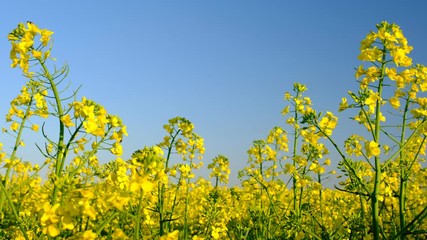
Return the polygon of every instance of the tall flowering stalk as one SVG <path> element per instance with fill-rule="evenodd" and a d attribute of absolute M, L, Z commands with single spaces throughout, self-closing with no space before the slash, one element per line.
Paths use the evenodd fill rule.
<path fill-rule="evenodd" d="M 67 66 L 52 71 L 48 68 L 52 46 L 51 39 L 53 32 L 46 29 L 41 29 L 31 21 L 24 24 L 20 24 L 7 36 L 12 46 L 10 57 L 12 61 L 11 67 L 19 67 L 28 81 L 21 93 L 11 104 L 11 108 L 6 119 L 11 122 L 11 130 L 16 134 L 15 139 L 16 143 L 10 156 L 11 161 L 19 162 L 16 156 L 18 147 L 24 144 L 21 139 L 22 134 L 31 116 L 38 116 L 43 118 L 54 117 L 58 122 L 58 138 L 54 141 L 46 132 L 44 123 L 41 131 L 46 141 L 44 148 L 37 145 L 43 156 L 48 159 L 44 165 L 49 164 L 52 171 L 49 176 L 49 181 L 53 187 L 49 200 L 46 204 L 45 211 L 55 212 L 59 210 L 59 202 L 63 202 L 64 194 L 78 181 L 85 183 L 94 177 L 92 171 L 98 171 L 96 155 L 98 150 L 107 149 L 116 156 L 120 156 L 123 152 L 120 143 L 127 132 L 119 117 L 111 115 L 100 105 L 91 100 L 84 98 L 80 101 L 67 102 L 75 97 L 77 92 L 72 92 L 70 96 L 60 96 L 67 88 L 60 89 L 61 84 L 67 76 L 68 72 Z M 58 220 L 47 221 L 42 216 L 43 233 L 51 237 L 59 236 Z M 70 165 L 66 167 L 66 160 L 71 150 L 75 156 Z M 5 185 L 9 179 L 10 167 L 6 173 L 3 183 Z M 39 129 L 38 125 L 32 124 L 31 129 L 35 131 Z M 86 149 L 85 144 L 92 143 L 92 149 Z M 4 194 L 1 199 L 1 206 L 3 206 Z M 40 67 L 38 71 L 32 72 L 36 67 Z M 13 203 L 9 203 L 10 207 L 14 208 Z M 49 102 L 45 99 L 54 99 Z M 49 104 L 53 109 L 48 109 Z M 22 232 L 25 238 L 26 232 Z M 19 123 L 16 119 L 20 119 Z"/>
<path fill-rule="evenodd" d="M 380 213 L 379 204 L 381 197 L 382 171 L 385 167 L 382 163 L 380 146 L 387 143 L 379 140 L 383 132 L 387 137 L 392 135 L 383 129 L 381 122 L 387 121 L 382 113 L 381 106 L 388 102 L 392 108 L 399 109 L 400 98 L 410 98 L 416 101 L 416 93 L 420 90 L 426 90 L 425 76 L 416 76 L 411 68 L 412 64 L 412 59 L 407 56 L 412 50 L 402 32 L 397 25 L 384 22 L 377 25 L 377 32 L 372 32 L 367 35 L 366 39 L 362 41 L 359 60 L 369 62 L 373 65 L 367 69 L 362 65 L 357 69 L 356 78 L 361 78 L 359 96 L 351 95 L 360 109 L 359 116 L 356 120 L 365 126 L 372 136 L 372 141 L 366 141 L 365 148 L 367 158 L 374 158 L 373 168 L 375 173 L 374 178 L 373 190 L 370 195 L 372 208 L 372 223 L 374 239 L 378 239 L 384 234 L 381 230 Z M 400 208 L 400 226 L 402 230 L 406 224 L 404 215 L 405 187 L 405 167 L 402 163 L 400 167 L 401 180 L 399 204 Z M 404 142 L 408 108 L 409 101 L 406 101 L 405 107 L 403 111 L 401 130 L 397 153 L 399 152 L 401 164 L 405 146 Z M 389 98 L 388 101 L 384 100 L 384 89 L 386 85 L 386 78 L 396 83 L 396 89 L 394 95 Z M 398 70 L 405 67 L 409 67 L 399 74 Z M 406 238 L 402 234 L 401 239 Z M 386 164 L 392 159 L 385 161 Z M 411 137 L 405 140 L 410 141 Z M 403 77 L 396 77 L 399 75 Z"/>
<path fill-rule="evenodd" d="M 213 176 L 215 180 L 215 189 L 219 188 L 219 183 L 223 183 L 227 184 L 228 182 L 230 172 L 229 165 L 229 159 L 226 157 L 222 155 L 217 155 L 208 166 L 208 169 L 211 169 L 212 171 L 210 174 L 211 179 Z"/>
<path fill-rule="evenodd" d="M 312 111 L 310 98 L 303 95 L 307 88 L 304 84 L 294 83 L 293 89 L 295 96 L 288 92 L 285 93 L 284 99 L 290 103 L 292 107 L 292 109 L 288 106 L 282 110 L 282 115 L 286 115 L 290 112 L 294 114 L 286 120 L 286 123 L 293 128 L 292 151 L 292 164 L 287 163 L 285 166 L 285 172 L 292 176 L 293 204 L 293 208 L 296 218 L 300 220 L 302 202 L 303 188 L 305 184 L 304 176 L 306 173 L 307 160 L 299 154 L 299 143 L 302 133 L 300 123 L 302 121 L 302 117 L 305 112 L 310 112 Z"/>
<path fill-rule="evenodd" d="M 358 67 L 355 75 L 361 85 L 357 94 L 349 91 L 349 94 L 354 102 L 349 104 L 347 98 L 343 98 L 339 110 L 342 111 L 349 108 L 360 109 L 354 120 L 365 127 L 370 137 L 366 138 L 354 133 L 345 143 L 347 154 L 363 157 L 367 163 L 363 165 L 352 160 L 329 138 L 342 158 L 341 165 L 351 181 L 346 183 L 348 190 L 358 195 L 367 197 L 371 203 L 371 218 L 372 234 L 374 239 L 380 239 L 390 234 L 385 231 L 380 205 L 390 201 L 398 191 L 400 231 L 396 236 L 403 239 L 407 237 L 403 230 L 407 228 L 406 217 L 407 213 L 406 198 L 406 185 L 412 173 L 412 168 L 419 161 L 418 157 L 425 145 L 425 125 L 426 117 L 421 98 L 417 97 L 418 92 L 423 92 L 427 90 L 427 69 L 420 65 L 413 66 L 412 60 L 408 55 L 412 50 L 398 25 L 383 22 L 378 24 L 376 32 L 370 32 L 362 42 L 359 60 L 370 63 L 369 67 L 362 65 Z M 395 125 L 385 125 L 386 117 L 383 113 L 383 108 L 390 112 L 396 110 L 389 118 L 398 120 L 397 116 L 401 116 L 401 124 Z M 391 183 L 399 182 L 398 178 L 388 176 L 396 171 L 396 167 L 399 169 L 400 185 Z M 387 87 L 395 85 L 395 89 L 391 96 L 386 97 Z M 312 124 L 322 131 L 321 124 L 312 120 Z M 391 151 L 390 143 L 394 145 L 395 152 Z M 413 131 L 407 135 L 408 128 Z M 401 101 L 405 102 L 402 110 Z M 363 201 L 361 199 L 362 207 L 363 212 Z M 382 140 L 383 136 L 388 139 Z M 419 108 L 414 107 L 419 104 Z M 407 115 L 411 113 L 411 118 Z"/>
<path fill-rule="evenodd" d="M 193 123 L 186 119 L 181 117 L 176 117 L 169 120 L 168 124 L 164 124 L 164 128 L 168 134 L 159 145 L 160 147 L 164 148 L 167 153 L 165 165 L 165 171 L 175 178 L 179 172 L 178 181 L 174 192 L 177 194 L 182 184 L 185 188 L 185 196 L 183 232 L 183 238 L 188 240 L 189 234 L 188 217 L 190 184 L 192 179 L 195 177 L 193 170 L 201 167 L 203 162 L 194 162 L 197 160 L 201 160 L 205 150 L 204 145 L 204 139 L 194 132 L 194 127 Z M 166 209 L 165 196 L 167 189 L 166 184 L 160 184 L 159 186 L 157 210 L 159 214 L 160 236 L 164 235 L 171 229 L 170 226 L 172 221 L 174 221 L 173 216 L 177 201 L 176 195 L 174 199 L 170 210 Z M 172 155 L 173 151 L 181 156 L 183 163 L 178 163 L 171 167 Z"/>

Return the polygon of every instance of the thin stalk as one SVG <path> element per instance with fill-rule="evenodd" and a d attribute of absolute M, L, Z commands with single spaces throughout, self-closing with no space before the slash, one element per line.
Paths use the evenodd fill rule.
<path fill-rule="evenodd" d="M 399 198 L 399 213 L 400 227 L 400 231 L 404 231 L 403 230 L 406 225 L 406 218 L 405 214 L 406 204 L 407 180 L 406 176 L 406 170 L 404 164 L 404 155 L 403 151 L 400 151 L 399 161 L 400 169 L 400 175 Z M 399 146 L 402 147 L 404 144 L 405 139 L 406 121 L 406 116 L 408 111 L 409 105 L 409 96 L 407 97 L 402 119 L 402 126 L 401 133 L 400 142 Z M 402 234 L 399 239 L 403 240 L 406 239 L 406 235 Z"/>
<path fill-rule="evenodd" d="M 23 235 L 26 240 L 29 240 L 29 238 L 26 232 L 26 230 L 22 224 L 21 224 L 22 222 L 20 218 L 18 213 L 17 212 L 12 200 L 9 196 L 6 190 L 4 185 L 1 183 L 0 182 L 0 186 L 3 193 L 6 198 L 6 199 L 10 206 L 12 211 L 15 218 L 18 223 L 18 226 L 21 231 Z"/>
<path fill-rule="evenodd" d="M 181 182 L 182 176 L 182 174 L 178 180 L 178 183 L 175 190 L 174 198 L 172 204 L 171 210 L 169 215 L 169 219 L 165 220 L 166 222 L 167 220 L 170 226 L 170 222 L 179 218 L 173 219 L 172 219 L 174 211 L 175 211 L 175 207 L 177 206 L 179 193 L 180 186 L 179 182 Z M 169 225 L 168 227 L 170 227 Z"/>
<path fill-rule="evenodd" d="M 297 165 L 296 167 L 296 163 L 295 158 L 297 154 L 298 138 L 298 127 L 297 129 L 294 125 L 294 130 L 293 149 L 293 165 L 294 171 L 292 175 L 293 185 L 292 187 L 293 191 L 293 206 L 296 216 L 299 216 L 299 210 L 297 200 L 297 187 L 296 172 L 295 172 Z M 295 109 L 294 118 L 296 122 L 298 118 L 298 113 L 296 107 Z"/>
<path fill-rule="evenodd" d="M 324 226 L 323 211 L 323 191 L 321 181 L 321 175 L 320 173 L 316 174 L 318 175 L 318 183 L 320 184 L 319 195 L 319 200 L 320 214 L 321 222 L 321 226 Z"/>
<path fill-rule="evenodd" d="M 421 221 L 425 218 L 427 217 L 427 205 L 418 215 L 414 217 L 412 221 L 407 224 L 403 229 L 392 238 L 391 238 L 392 240 L 396 239 L 400 236 L 408 233 L 405 232 L 407 231 L 413 227 L 417 222 Z"/>
<path fill-rule="evenodd" d="M 362 195 L 359 195 L 359 199 L 361 208 L 361 218 L 363 222 L 363 227 L 365 224 L 365 216 L 366 214 L 364 208 L 365 208 L 364 205 L 364 199 Z M 362 228 L 363 236 L 367 235 L 366 234 L 366 229 L 364 228 Z"/>
<path fill-rule="evenodd" d="M 276 210 L 271 194 L 270 194 L 266 185 L 262 183 L 262 181 L 256 178 L 255 179 L 265 191 L 267 195 L 269 202 L 269 213 L 268 218 L 267 235 L 267 239 L 268 239 L 272 238 L 270 236 L 272 232 L 271 229 L 271 223 L 273 219 L 271 217 L 273 212 L 276 219 L 280 219 L 279 215 Z M 279 226 L 280 225 L 276 226 L 279 227 Z"/>
<path fill-rule="evenodd" d="M 391 160 L 395 159 L 396 156 L 401 153 L 401 152 L 411 141 L 416 135 L 417 137 L 417 132 L 422 128 L 425 123 L 427 123 L 426 120 L 423 120 L 422 123 L 417 126 L 415 130 L 413 130 L 410 136 L 404 141 L 403 145 L 399 146 L 399 147 L 396 152 L 395 152 L 384 161 L 384 166 L 382 167 L 386 167 L 391 161 Z"/>
<path fill-rule="evenodd" d="M 374 189 L 372 193 L 371 203 L 372 205 L 372 222 L 373 234 L 374 240 L 380 240 L 380 226 L 379 211 L 379 207 L 378 198 L 380 193 L 381 173 L 381 162 L 379 156 L 375 156 L 374 159 L 375 172 L 374 183 Z M 381 74 L 379 79 L 378 88 L 378 94 L 379 98 L 376 102 L 375 115 L 375 124 L 374 141 L 380 146 L 380 128 L 381 128 L 380 124 L 381 104 L 381 99 L 383 88 L 383 84 L 385 73 L 385 67 L 386 63 L 385 59 L 386 55 L 386 48 L 384 45 L 383 50 L 383 55 L 381 63 Z"/>
<path fill-rule="evenodd" d="M 358 183 L 362 186 L 366 193 L 368 193 L 369 192 L 362 180 L 357 176 L 356 172 L 349 162 L 347 158 L 338 146 L 333 139 L 322 130 L 318 124 L 319 123 L 315 123 L 315 126 L 317 130 L 323 134 L 334 147 L 343 160 L 345 165 L 348 169 L 350 174 L 355 177 L 358 181 Z"/>
<path fill-rule="evenodd" d="M 260 188 L 260 209 L 263 209 L 263 202 L 262 200 L 263 190 L 264 189 Z M 263 179 L 263 170 L 262 161 L 259 165 L 261 179 Z"/>
<path fill-rule="evenodd" d="M 300 190 L 299 193 L 299 198 L 298 211 L 300 214 L 301 216 L 302 214 L 301 215 L 302 210 L 302 205 L 303 193 L 304 189 L 305 188 L 301 187 L 298 189 Z M 307 172 L 306 167 L 303 168 L 302 176 L 305 176 Z"/>
<path fill-rule="evenodd" d="M 107 225 L 107 224 L 111 222 L 116 215 L 118 215 L 118 212 L 113 212 L 105 221 L 101 223 L 99 228 L 97 229 L 96 234 L 99 236 L 101 232 Z"/>
<path fill-rule="evenodd" d="M 140 193 L 140 195 L 137 210 L 137 214 L 136 216 L 134 236 L 134 240 L 138 240 L 139 238 L 140 233 L 141 217 L 141 212 L 142 204 L 143 192 L 141 188 Z"/>
<path fill-rule="evenodd" d="M 15 158 L 16 158 L 16 154 L 21 141 L 21 138 L 24 127 L 25 129 L 25 124 L 28 116 L 29 116 L 33 99 L 32 97 L 27 107 L 23 118 L 18 130 L 17 136 L 16 136 L 14 145 L 10 160 L 12 164 Z M 4 178 L 2 181 L 3 186 L 6 188 L 6 184 L 8 184 L 9 176 L 13 166 L 11 163 L 7 168 Z M 0 210 L 1 212 L 3 207 L 4 201 L 4 197 L 2 194 L 0 201 Z"/>
<path fill-rule="evenodd" d="M 10 159 L 12 162 L 16 157 L 17 152 L 19 145 L 20 147 L 21 138 L 23 131 L 24 127 L 25 129 L 25 125 L 28 115 L 30 114 L 32 102 L 33 102 L 33 98 L 32 97 L 30 101 L 28 104 L 23 118 L 18 130 L 17 137 L 16 137 L 12 153 Z M 12 166 L 9 166 L 7 169 L 6 173 L 5 178 L 3 181 L 4 186 L 7 182 L 11 169 Z"/>
<path fill-rule="evenodd" d="M 65 161 L 64 157 L 65 151 L 64 139 L 65 131 L 65 127 L 60 118 L 63 116 L 63 111 L 61 99 L 54 79 L 47 68 L 43 61 L 39 61 L 42 68 L 44 72 L 44 76 L 48 79 L 51 89 L 54 95 L 56 105 L 56 109 L 58 117 L 59 127 L 59 136 L 57 146 L 58 147 L 57 151 L 55 169 L 55 173 L 58 180 L 61 176 L 61 174 Z M 54 187 L 51 202 L 52 205 L 56 203 L 57 199 L 58 192 L 59 190 L 57 185 L 54 181 Z"/>
<path fill-rule="evenodd" d="M 159 218 L 159 235 L 162 236 L 165 234 L 165 220 L 164 207 L 164 200 L 165 202 L 164 196 L 166 189 L 165 184 L 161 182 L 158 190 L 159 192 L 158 202 Z M 173 146 L 173 144 L 180 131 L 179 129 L 173 137 L 172 135 L 171 139 L 170 146 L 169 144 L 165 165 L 165 170 L 167 170 Z"/>
<path fill-rule="evenodd" d="M 186 180 L 186 191 L 185 196 L 186 194 L 185 204 L 184 221 L 184 240 L 187 240 L 188 238 L 188 215 L 189 197 L 189 187 L 190 181 L 191 169 L 189 173 L 189 175 Z M 193 160 L 191 158 L 190 162 L 190 166 L 192 166 L 192 164 Z"/>

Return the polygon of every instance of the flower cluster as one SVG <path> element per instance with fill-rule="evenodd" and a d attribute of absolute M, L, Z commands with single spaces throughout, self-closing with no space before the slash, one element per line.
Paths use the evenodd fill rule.
<path fill-rule="evenodd" d="M 25 74 L 29 74 L 29 63 L 31 59 L 37 59 L 41 61 L 45 61 L 50 55 L 50 49 L 44 51 L 44 47 L 47 47 L 50 41 L 53 32 L 49 30 L 45 29 L 39 29 L 35 24 L 31 22 L 27 22 L 26 26 L 22 23 L 10 33 L 9 32 L 8 39 L 12 44 L 12 48 L 10 53 L 10 57 L 12 61 L 11 67 L 19 66 Z M 36 44 L 36 37 L 39 37 L 38 41 L 40 42 L 38 46 L 34 44 Z"/>
<path fill-rule="evenodd" d="M 210 177 L 215 177 L 217 182 L 216 185 L 220 182 L 224 183 L 228 183 L 229 173 L 230 175 L 229 163 L 229 159 L 222 155 L 218 155 L 220 156 L 215 157 L 212 161 L 207 167 L 212 170 Z"/>

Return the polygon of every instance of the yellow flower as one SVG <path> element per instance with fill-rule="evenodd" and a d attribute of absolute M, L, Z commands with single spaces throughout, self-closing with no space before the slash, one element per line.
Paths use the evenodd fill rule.
<path fill-rule="evenodd" d="M 10 130 L 17 131 L 20 125 L 18 124 L 20 123 L 14 122 L 13 122 L 10 127 L 12 129 Z"/>
<path fill-rule="evenodd" d="M 42 226 L 48 226 L 43 228 L 43 234 L 47 234 L 51 237 L 56 237 L 60 233 L 59 229 L 54 225 L 60 221 L 60 219 L 58 215 L 57 216 L 57 211 L 60 205 L 58 204 L 54 204 L 56 205 L 52 206 L 47 202 L 43 205 L 44 212 L 40 220 Z"/>
<path fill-rule="evenodd" d="M 128 237 L 126 235 L 121 229 L 117 228 L 114 231 L 114 232 L 111 237 L 112 237 L 113 240 L 118 240 L 127 239 Z"/>
<path fill-rule="evenodd" d="M 121 122 L 117 116 L 112 116 L 110 119 L 111 125 L 114 127 L 118 127 L 120 126 L 120 122 Z"/>
<path fill-rule="evenodd" d="M 338 111 L 340 112 L 343 111 L 348 108 L 348 103 L 347 98 L 343 97 L 341 100 L 341 104 L 340 102 L 339 107 Z"/>
<path fill-rule="evenodd" d="M 117 156 L 121 156 L 123 152 L 122 146 L 121 146 L 119 142 L 115 142 L 113 145 L 113 146 L 110 150 L 111 153 Z"/>
<path fill-rule="evenodd" d="M 204 237 L 200 237 L 196 235 L 194 236 L 193 236 L 191 240 L 204 240 L 205 238 Z"/>
<path fill-rule="evenodd" d="M 97 236 L 96 233 L 95 234 L 92 230 L 88 230 L 84 232 L 82 236 L 82 239 L 85 240 L 95 240 Z"/>
<path fill-rule="evenodd" d="M 52 208 L 51 205 L 49 203 L 45 203 L 43 207 L 44 208 L 44 212 L 41 218 L 41 223 L 44 224 L 51 223 L 55 223 L 59 222 L 59 218 L 56 214 L 56 212 L 60 205 L 59 204 L 55 204 Z"/>
<path fill-rule="evenodd" d="M 41 51 L 33 50 L 32 53 L 34 58 L 39 59 L 41 59 L 42 55 L 42 52 Z"/>
<path fill-rule="evenodd" d="M 85 118 L 94 118 L 95 116 L 94 112 L 94 108 L 95 106 L 93 105 L 91 106 L 83 106 L 82 112 L 82 116 Z"/>
<path fill-rule="evenodd" d="M 216 227 L 212 226 L 212 230 L 211 235 L 213 239 L 219 239 L 220 235 L 219 234 L 219 230 L 221 229 L 217 228 L 214 228 Z"/>
<path fill-rule="evenodd" d="M 74 124 L 71 120 L 71 118 L 69 114 L 65 114 L 67 115 L 62 116 L 60 119 L 63 124 L 67 127 L 75 126 L 74 125 Z"/>
<path fill-rule="evenodd" d="M 172 232 L 160 237 L 159 240 L 178 240 L 179 235 L 179 231 L 177 230 L 176 230 Z"/>
<path fill-rule="evenodd" d="M 372 114 L 375 110 L 376 104 L 377 106 L 377 101 L 381 99 L 380 98 L 378 94 L 379 93 L 376 93 L 372 91 L 371 91 L 369 96 L 365 101 L 364 103 L 369 106 L 370 111 Z"/>
<path fill-rule="evenodd" d="M 40 32 L 40 30 L 37 25 L 31 22 L 27 22 L 27 28 L 28 28 L 27 32 L 34 36 L 35 35 Z"/>
<path fill-rule="evenodd" d="M 51 36 L 54 32 L 51 31 L 46 29 L 42 29 L 44 30 L 41 30 L 41 39 L 40 41 L 42 42 L 43 46 L 47 46 L 47 45 L 50 40 Z"/>
<path fill-rule="evenodd" d="M 64 216 L 66 217 L 62 217 L 62 221 L 61 222 L 63 231 L 64 230 L 70 230 L 74 229 L 74 224 L 72 222 L 72 218 L 69 216 Z"/>
<path fill-rule="evenodd" d="M 338 118 L 328 111 L 325 116 L 321 119 L 319 123 L 319 127 L 323 130 L 326 135 L 330 136 L 332 134 L 333 128 L 334 130 L 337 124 Z"/>
<path fill-rule="evenodd" d="M 31 129 L 36 132 L 39 130 L 39 125 L 35 124 L 32 124 Z"/>
<path fill-rule="evenodd" d="M 288 114 L 290 109 L 290 106 L 289 105 L 287 106 L 282 110 L 281 114 L 284 115 Z"/>
<path fill-rule="evenodd" d="M 128 136 L 127 129 L 127 127 L 126 126 L 122 126 L 122 127 L 119 132 L 121 135 Z"/>
<path fill-rule="evenodd" d="M 47 92 L 44 96 L 43 93 L 36 93 L 34 97 L 34 98 L 36 101 L 36 107 L 40 109 L 44 108 L 45 106 L 46 108 L 46 102 L 44 98 L 47 94 Z"/>
<path fill-rule="evenodd" d="M 391 106 L 395 109 L 398 109 L 400 106 L 400 102 L 398 98 L 397 97 L 393 97 L 389 99 L 389 102 Z"/>
<path fill-rule="evenodd" d="M 152 182 L 147 179 L 147 177 L 144 178 L 138 177 L 130 184 L 129 190 L 132 192 L 138 192 L 141 190 L 145 191 L 143 192 L 146 193 L 151 192 L 153 188 L 153 186 Z"/>
<path fill-rule="evenodd" d="M 286 163 L 285 166 L 285 173 L 294 174 L 296 173 L 296 168 L 292 165 L 288 163 Z"/>
<path fill-rule="evenodd" d="M 306 85 L 299 83 L 294 83 L 294 91 L 297 92 L 301 93 L 307 91 L 307 89 Z"/>
<path fill-rule="evenodd" d="M 83 122 L 83 126 L 85 129 L 87 133 L 92 134 L 96 134 L 98 129 L 98 125 L 96 119 L 94 118 L 91 118 L 87 119 L 87 120 Z"/>
<path fill-rule="evenodd" d="M 375 46 L 373 48 L 369 48 L 362 50 L 359 56 L 358 57 L 359 60 L 364 61 L 377 61 L 381 60 L 383 53 L 382 51 Z"/>
<path fill-rule="evenodd" d="M 396 66 L 402 66 L 407 67 L 411 65 L 412 65 L 412 59 L 407 56 L 407 54 L 413 49 L 411 48 L 407 49 L 403 48 L 398 48 L 393 51 L 390 52 L 390 54 L 393 58 L 394 63 L 395 61 Z"/>
<path fill-rule="evenodd" d="M 118 196 L 116 195 L 107 200 L 108 204 L 109 203 L 117 209 L 119 210 L 123 210 L 124 206 L 129 202 L 130 198 L 131 197 L 123 196 Z"/>
<path fill-rule="evenodd" d="M 53 225 L 49 225 L 47 228 L 47 234 L 51 237 L 55 237 L 59 235 L 60 234 L 60 230 L 55 226 Z"/>
<path fill-rule="evenodd" d="M 370 157 L 375 156 L 379 156 L 381 152 L 381 148 L 380 150 L 378 143 L 374 142 L 376 141 L 371 141 L 366 143 L 365 144 L 365 148 L 367 156 Z"/>

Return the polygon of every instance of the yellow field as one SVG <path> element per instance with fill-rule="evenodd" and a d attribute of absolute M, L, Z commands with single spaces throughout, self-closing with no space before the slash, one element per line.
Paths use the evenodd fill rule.
<path fill-rule="evenodd" d="M 127 134 L 126 127 L 118 116 L 112 115 L 101 105 L 85 97 L 77 99 L 77 93 L 60 84 L 67 77 L 68 67 L 55 68 L 51 66 L 52 31 L 40 28 L 33 23 L 20 24 L 8 36 L 12 48 L 10 54 L 13 67 L 18 67 L 27 80 L 17 97 L 12 100 L 6 119 L 9 125 L 2 130 L 13 137 L 12 151 L 0 151 L 0 160 L 3 168 L 0 186 L 0 239 L 259 239 L 427 239 L 427 172 L 424 166 L 427 130 L 427 98 L 422 96 L 427 89 L 427 67 L 413 63 L 408 55 L 412 50 L 398 25 L 382 22 L 361 42 L 360 65 L 355 74 L 360 86 L 358 93 L 349 92 L 349 98 L 343 98 L 338 111 L 354 111 L 354 124 L 364 126 L 365 133 L 352 135 L 342 143 L 336 143 L 332 135 L 338 123 L 338 118 L 331 112 L 322 113 L 315 110 L 309 97 L 304 95 L 307 89 L 304 84 L 294 83 L 293 91 L 285 93 L 286 106 L 282 111 L 288 127 L 273 127 L 264 140 L 256 140 L 248 151 L 249 158 L 247 166 L 238 172 L 241 186 L 231 187 L 227 185 L 230 172 L 228 157 L 220 155 L 205 162 L 211 173 L 209 177 L 196 177 L 194 171 L 203 165 L 204 139 L 196 133 L 193 123 L 182 117 L 171 118 L 164 126 L 166 133 L 162 143 L 135 151 L 130 159 L 122 159 L 122 140 Z M 46 159 L 42 166 L 22 161 L 17 151 L 24 145 L 22 135 L 24 131 L 36 131 L 47 143 L 39 147 L 40 153 Z M 48 137 L 43 126 L 36 125 L 32 119 L 56 119 L 59 136 Z M 117 159 L 106 164 L 99 164 L 99 151 L 110 151 Z M 344 175 L 334 189 L 325 187 L 325 181 L 339 172 Z M 338 163 L 338 169 L 329 171 L 331 162 Z M 339 159 L 330 159 L 330 152 L 336 152 Z M 179 164 L 172 164 L 172 157 L 181 159 Z M 42 176 L 42 170 L 48 173 Z"/>

